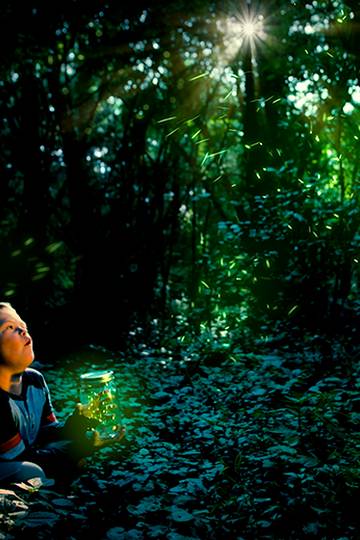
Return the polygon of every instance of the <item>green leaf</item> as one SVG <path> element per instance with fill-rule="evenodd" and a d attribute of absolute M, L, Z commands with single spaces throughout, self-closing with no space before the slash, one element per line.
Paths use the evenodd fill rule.
<path fill-rule="evenodd" d="M 179 522 L 186 522 L 194 520 L 194 516 L 185 510 L 174 505 L 171 509 L 171 517 L 174 521 Z"/>

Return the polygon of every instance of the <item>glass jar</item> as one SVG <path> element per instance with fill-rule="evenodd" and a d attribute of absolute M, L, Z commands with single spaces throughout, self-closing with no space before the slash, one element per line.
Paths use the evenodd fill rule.
<path fill-rule="evenodd" d="M 113 371 L 109 370 L 95 371 L 85 373 L 80 376 L 80 401 L 83 406 L 82 413 L 89 418 L 94 420 L 98 423 L 95 428 L 99 433 L 102 438 L 114 437 L 119 433 L 120 419 L 120 412 L 117 397 L 117 391 Z"/>

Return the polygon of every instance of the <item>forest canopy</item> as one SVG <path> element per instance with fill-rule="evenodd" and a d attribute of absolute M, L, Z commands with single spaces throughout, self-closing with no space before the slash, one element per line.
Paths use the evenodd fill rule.
<path fill-rule="evenodd" d="M 167 327 L 179 339 L 208 332 L 226 340 L 230 336 L 244 343 L 290 332 L 295 336 L 336 334 L 352 338 L 357 330 L 359 261 L 359 112 L 360 98 L 359 3 L 354 0 L 238 2 L 209 0 L 153 2 L 43 1 L 1 3 L 1 72 L 0 281 L 1 297 L 13 303 L 28 318 L 46 346 L 65 324 L 68 343 L 92 342 L 118 346 L 138 327 L 150 332 Z M 116 314 L 106 321 L 108 312 Z"/>

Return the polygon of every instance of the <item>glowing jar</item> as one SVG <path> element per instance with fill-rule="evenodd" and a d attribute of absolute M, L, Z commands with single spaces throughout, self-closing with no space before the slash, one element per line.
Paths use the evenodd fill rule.
<path fill-rule="evenodd" d="M 120 419 L 120 413 L 117 396 L 117 391 L 113 371 L 108 370 L 102 371 L 94 371 L 85 373 L 80 376 L 80 401 L 83 406 L 82 413 L 86 416 L 98 422 L 95 428 L 103 438 L 111 437 L 117 435 L 119 431 Z"/>

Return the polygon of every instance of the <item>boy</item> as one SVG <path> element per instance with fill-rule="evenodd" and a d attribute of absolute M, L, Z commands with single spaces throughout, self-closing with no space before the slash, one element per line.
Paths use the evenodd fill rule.
<path fill-rule="evenodd" d="M 37 476 L 44 480 L 57 477 L 59 473 L 62 481 L 72 479 L 77 473 L 83 457 L 90 455 L 94 450 L 121 440 L 125 433 L 123 428 L 115 439 L 101 439 L 95 430 L 89 439 L 85 433 L 91 426 L 91 421 L 81 414 L 81 408 L 79 404 L 74 413 L 63 426 L 57 421 L 52 405 L 48 388 L 41 373 L 29 367 L 34 359 L 33 345 L 26 324 L 8 302 L 0 302 L 0 484 L 26 481 Z"/>

